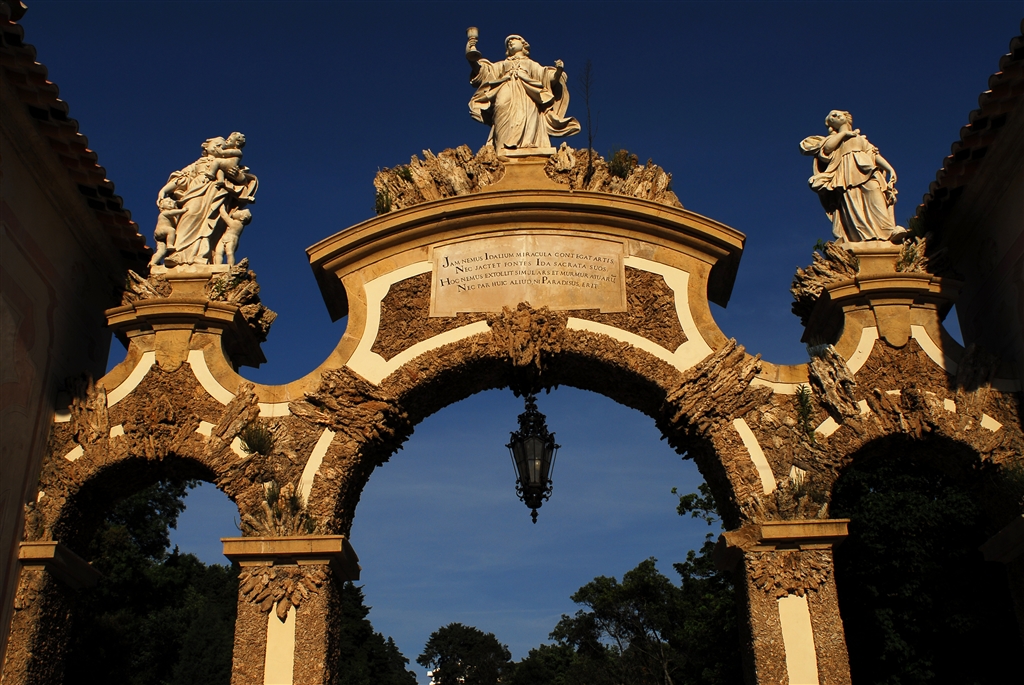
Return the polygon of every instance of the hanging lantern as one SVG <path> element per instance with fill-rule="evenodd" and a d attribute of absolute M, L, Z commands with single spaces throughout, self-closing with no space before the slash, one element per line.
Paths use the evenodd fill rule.
<path fill-rule="evenodd" d="M 511 442 L 507 445 L 517 474 L 516 493 L 532 512 L 533 523 L 537 522 L 537 511 L 545 500 L 549 499 L 552 491 L 552 482 L 551 477 L 556 453 L 560 446 L 554 443 L 554 434 L 548 431 L 544 415 L 537 410 L 535 396 L 531 394 L 525 397 L 525 411 L 518 416 L 519 430 L 511 433 Z"/>

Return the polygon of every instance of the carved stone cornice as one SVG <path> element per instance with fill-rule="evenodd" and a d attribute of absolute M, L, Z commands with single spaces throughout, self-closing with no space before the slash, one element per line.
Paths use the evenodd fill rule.
<path fill-rule="evenodd" d="M 246 366 L 257 367 L 266 361 L 260 346 L 262 340 L 251 322 L 247 321 L 244 303 L 212 298 L 208 288 L 213 282 L 230 274 L 230 269 L 225 265 L 206 265 L 171 269 L 155 267 L 170 285 L 171 295 L 140 299 L 106 310 L 108 326 L 124 341 L 153 336 L 156 341 L 146 347 L 157 350 L 160 366 L 172 369 L 185 360 L 191 348 L 190 341 L 193 333 L 211 333 L 222 337 L 224 349 L 233 367 Z M 275 315 L 271 313 L 267 327 Z"/>
<path fill-rule="evenodd" d="M 748 524 L 736 530 L 725 532 L 720 536 L 714 552 L 714 559 L 717 567 L 722 570 L 730 570 L 736 567 L 748 552 L 762 552 L 829 550 L 847 538 L 849 519 L 813 519 L 811 520 L 787 520 Z"/>
<path fill-rule="evenodd" d="M 248 601 L 259 605 L 261 611 L 268 612 L 276 606 L 276 615 L 284 622 L 291 607 L 300 607 L 303 601 L 312 594 L 317 594 L 329 578 L 325 569 L 329 566 L 337 581 L 358 580 L 360 571 L 357 555 L 345 536 L 294 536 L 273 538 L 269 537 L 223 538 L 224 555 L 241 566 L 240 581 L 240 593 Z"/>
<path fill-rule="evenodd" d="M 330 565 L 338 573 L 341 580 L 358 580 L 360 572 L 357 555 L 345 535 L 320 535 L 314 536 L 263 537 L 222 538 L 224 555 L 244 568 L 258 566 L 319 565 Z"/>
<path fill-rule="evenodd" d="M 34 542 L 21 542 L 19 552 L 19 561 L 23 569 L 32 570 L 44 570 L 74 589 L 95 586 L 103 575 L 87 562 L 61 543 L 54 541 L 36 541 Z"/>

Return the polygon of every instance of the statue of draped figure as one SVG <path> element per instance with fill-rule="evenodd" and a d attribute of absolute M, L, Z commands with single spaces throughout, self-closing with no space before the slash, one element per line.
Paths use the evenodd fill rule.
<path fill-rule="evenodd" d="M 504 151 L 517 150 L 551 154 L 553 150 L 550 140 L 550 136 L 561 137 L 577 134 L 580 130 L 580 123 L 574 118 L 565 116 L 569 100 L 567 81 L 561 60 L 557 60 L 554 67 L 545 67 L 529 58 L 529 44 L 519 35 L 511 35 L 505 41 L 506 59 L 493 63 L 483 58 L 476 49 L 475 29 L 471 29 L 466 55 L 472 67 L 470 83 L 477 89 L 469 103 L 470 115 L 476 120 L 492 127 L 487 143 L 494 146 L 499 155 Z"/>

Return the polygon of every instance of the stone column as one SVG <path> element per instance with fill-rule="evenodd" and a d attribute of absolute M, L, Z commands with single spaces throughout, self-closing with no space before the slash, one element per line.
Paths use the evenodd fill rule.
<path fill-rule="evenodd" d="M 733 571 L 745 594 L 752 663 L 747 665 L 747 680 L 755 684 L 824 685 L 851 685 L 849 663 L 835 585 L 832 546 L 846 537 L 848 520 L 784 520 L 750 525 L 722 534 L 715 552 L 716 563 L 721 569 Z"/>
<path fill-rule="evenodd" d="M 20 571 L 11 630 L 0 680 L 5 685 L 60 685 L 64 679 L 64 663 L 68 645 L 73 604 L 79 588 L 95 586 L 101 575 L 86 562 L 60 543 L 50 542 L 22 542 L 19 551 Z"/>
<path fill-rule="evenodd" d="M 330 656 L 336 652 L 339 587 L 342 582 L 359 579 L 358 557 L 345 536 L 293 536 L 275 537 L 223 538 L 224 554 L 241 566 L 231 685 L 331 685 L 335 676 Z"/>
<path fill-rule="evenodd" d="M 1024 641 L 1024 515 L 1021 515 L 998 532 L 980 548 L 986 561 L 1002 563 L 1006 566 L 1011 594 L 1022 641 Z"/>

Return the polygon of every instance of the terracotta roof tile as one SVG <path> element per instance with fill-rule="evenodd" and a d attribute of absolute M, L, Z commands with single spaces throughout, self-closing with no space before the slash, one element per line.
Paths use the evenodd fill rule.
<path fill-rule="evenodd" d="M 940 231 L 944 220 L 951 210 L 964 187 L 970 182 L 991 146 L 995 144 L 1010 112 L 1014 110 L 1024 95 L 1024 20 L 1021 21 L 1021 34 L 1010 41 L 1009 52 L 999 59 L 999 70 L 988 78 L 988 90 L 979 95 L 979 108 L 969 113 L 969 123 L 960 129 L 960 139 L 951 145 L 951 154 L 944 159 L 942 166 L 917 209 L 915 219 L 921 220 L 924 231 Z"/>
<path fill-rule="evenodd" d="M 97 164 L 97 154 L 88 148 L 88 139 L 79 132 L 78 122 L 68 116 L 68 104 L 58 98 L 59 91 L 56 85 L 48 80 L 46 67 L 36 61 L 36 51 L 33 46 L 25 43 L 23 29 L 19 24 L 4 17 L 4 11 L 0 16 L 0 67 L 3 71 L 3 76 L 14 88 L 33 120 L 37 130 L 48 141 L 73 182 L 119 252 L 129 268 L 142 270 L 152 254 L 129 211 L 124 208 L 122 198 L 115 194 L 113 183 L 107 179 L 105 169 Z M 11 5 L 4 1 L 2 9 L 9 10 Z"/>

